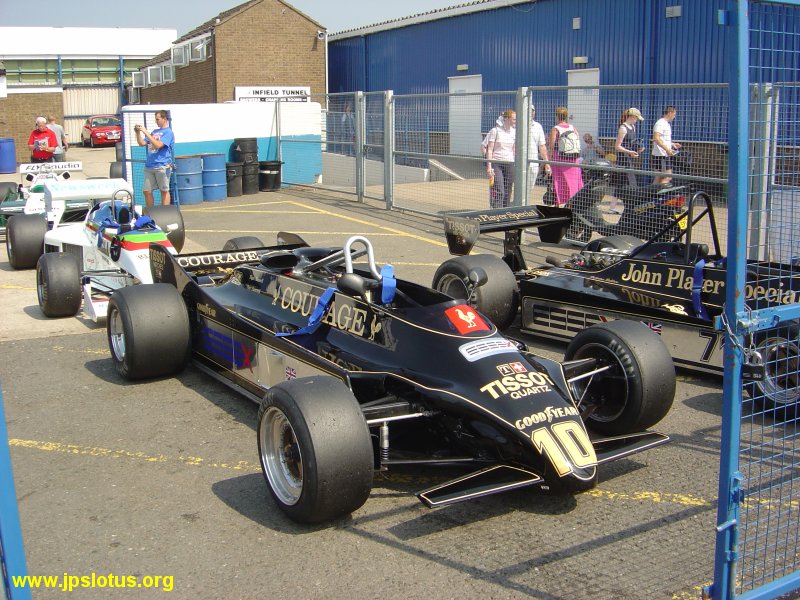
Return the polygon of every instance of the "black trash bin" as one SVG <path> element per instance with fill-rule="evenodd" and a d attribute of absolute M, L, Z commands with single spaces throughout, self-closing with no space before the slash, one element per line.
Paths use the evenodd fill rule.
<path fill-rule="evenodd" d="M 235 162 L 227 162 L 226 167 L 227 195 L 229 197 L 235 197 L 243 195 L 243 163 Z"/>
<path fill-rule="evenodd" d="M 280 189 L 281 183 L 281 169 L 282 161 L 259 161 L 259 191 L 275 191 Z"/>
<path fill-rule="evenodd" d="M 258 163 L 243 163 L 243 173 L 242 186 L 243 194 L 246 195 L 255 194 L 259 192 L 259 167 Z"/>

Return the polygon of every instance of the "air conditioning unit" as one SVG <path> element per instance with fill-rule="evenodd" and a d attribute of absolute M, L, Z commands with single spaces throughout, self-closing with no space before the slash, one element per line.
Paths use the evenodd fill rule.
<path fill-rule="evenodd" d="M 182 66 L 187 65 L 189 61 L 188 59 L 187 46 L 176 46 L 171 49 L 171 61 L 173 65 L 178 66 Z"/>
<path fill-rule="evenodd" d="M 153 66 L 147 68 L 147 85 L 158 85 L 162 83 L 162 70 L 160 66 Z"/>
<path fill-rule="evenodd" d="M 146 83 L 146 75 L 143 71 L 132 72 L 132 88 L 141 88 L 145 87 Z"/>
<path fill-rule="evenodd" d="M 210 43 L 211 39 L 210 37 L 205 37 L 200 39 L 191 41 L 188 45 L 189 51 L 189 60 L 193 62 L 205 60 L 208 56 L 207 48 Z"/>
<path fill-rule="evenodd" d="M 171 82 L 175 82 L 175 67 L 170 64 L 168 65 L 164 65 L 161 67 L 162 71 L 162 80 L 164 83 Z"/>

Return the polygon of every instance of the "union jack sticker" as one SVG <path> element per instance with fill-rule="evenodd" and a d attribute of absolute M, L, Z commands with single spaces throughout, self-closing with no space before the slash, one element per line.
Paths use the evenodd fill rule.
<path fill-rule="evenodd" d="M 285 370 L 285 376 L 286 380 L 291 380 L 295 379 L 297 375 L 296 370 L 295 368 L 291 367 L 286 367 Z"/>

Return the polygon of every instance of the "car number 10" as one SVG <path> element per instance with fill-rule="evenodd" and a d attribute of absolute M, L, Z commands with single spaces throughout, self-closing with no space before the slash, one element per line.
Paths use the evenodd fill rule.
<path fill-rule="evenodd" d="M 596 455 L 586 432 L 577 422 L 571 421 L 554 424 L 551 428 L 544 427 L 536 430 L 530 435 L 535 447 L 540 453 L 545 454 L 556 469 L 559 476 L 564 476 L 572 472 L 573 467 L 590 467 L 597 463 Z"/>

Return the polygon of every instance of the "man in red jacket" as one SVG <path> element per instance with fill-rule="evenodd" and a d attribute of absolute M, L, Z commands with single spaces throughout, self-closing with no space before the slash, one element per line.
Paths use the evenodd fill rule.
<path fill-rule="evenodd" d="M 54 132 L 47 127 L 47 119 L 41 116 L 36 118 L 36 127 L 32 132 L 28 141 L 28 146 L 31 151 L 31 162 L 35 163 L 50 162 L 54 161 L 53 153 L 58 146 L 58 142 Z"/>

